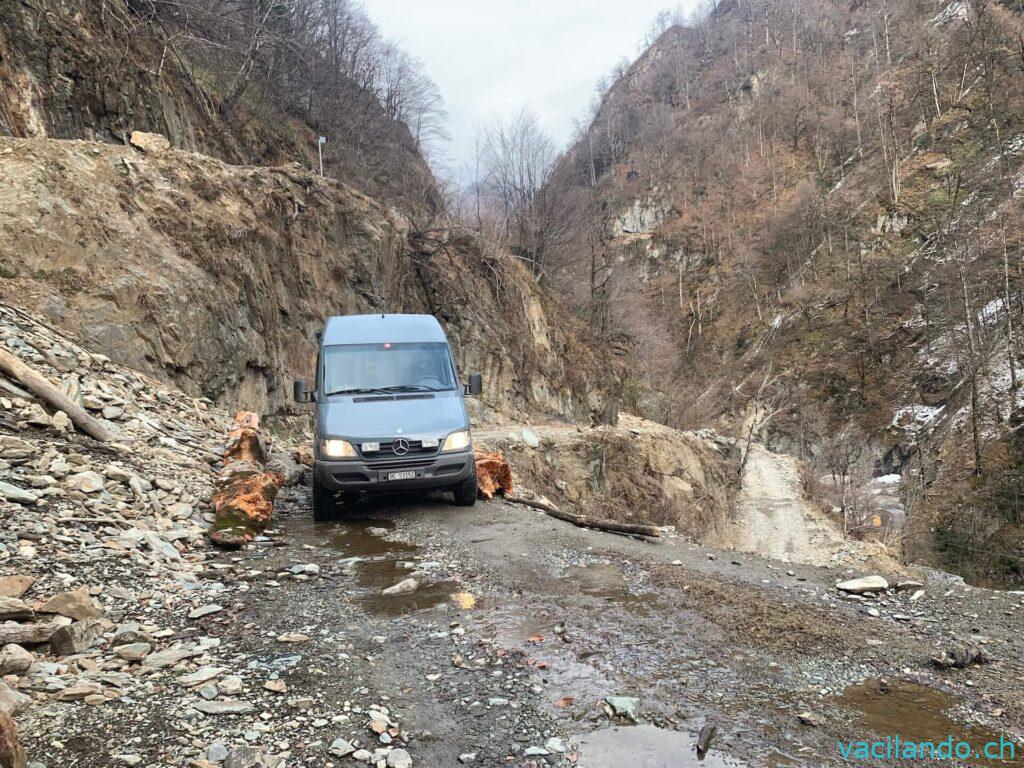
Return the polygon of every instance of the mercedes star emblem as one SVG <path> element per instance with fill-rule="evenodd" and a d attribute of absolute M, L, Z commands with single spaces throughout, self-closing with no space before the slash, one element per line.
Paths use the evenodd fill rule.
<path fill-rule="evenodd" d="M 404 438 L 398 438 L 392 443 L 393 452 L 397 455 L 404 455 L 408 453 L 410 448 L 409 442 Z"/>

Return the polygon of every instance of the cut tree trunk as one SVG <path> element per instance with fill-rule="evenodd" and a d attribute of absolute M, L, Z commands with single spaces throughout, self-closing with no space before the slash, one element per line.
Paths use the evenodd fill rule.
<path fill-rule="evenodd" d="M 596 518 L 562 511 L 550 504 L 514 496 L 506 495 L 504 500 L 538 509 L 555 518 L 583 527 L 632 536 L 641 536 L 653 538 L 659 538 L 662 533 L 654 526 L 641 524 L 621 523 L 616 521 Z"/>
<path fill-rule="evenodd" d="M 0 371 L 14 378 L 27 389 L 45 401 L 52 407 L 62 411 L 70 418 L 75 427 L 96 440 L 103 442 L 111 441 L 114 437 L 110 431 L 83 408 L 69 398 L 42 375 L 14 355 L 0 348 Z"/>
<path fill-rule="evenodd" d="M 478 490 L 481 495 L 488 499 L 492 498 L 497 492 L 507 496 L 514 493 L 512 473 L 509 463 L 500 452 L 488 452 L 478 449 L 474 449 L 474 454 L 476 466 Z"/>
<path fill-rule="evenodd" d="M 265 470 L 265 463 L 269 454 L 264 439 L 259 430 L 259 420 L 255 413 L 243 411 L 236 415 L 225 451 L 223 468 L 216 479 L 213 500 L 216 519 L 209 536 L 215 544 L 229 548 L 237 548 L 250 541 L 270 524 L 274 500 L 285 478 L 277 472 Z"/>

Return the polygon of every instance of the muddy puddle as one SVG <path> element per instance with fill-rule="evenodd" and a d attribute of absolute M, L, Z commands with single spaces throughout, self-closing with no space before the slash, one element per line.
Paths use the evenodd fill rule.
<path fill-rule="evenodd" d="M 707 768 L 735 768 L 746 764 L 712 749 L 703 759 L 699 758 L 696 751 L 697 737 L 685 731 L 671 731 L 648 725 L 607 727 L 575 737 L 573 741 L 578 747 L 580 754 L 578 764 L 583 768 L 686 768 L 700 766 Z"/>
<path fill-rule="evenodd" d="M 433 580 L 432 572 L 439 568 L 440 563 L 415 559 L 420 547 L 404 542 L 387 540 L 387 534 L 396 527 L 392 520 L 350 520 L 321 527 L 329 532 L 325 545 L 338 552 L 343 573 L 350 574 L 361 591 L 359 605 L 369 612 L 389 616 L 397 616 L 447 604 L 457 611 L 479 607 L 479 599 L 454 580 Z M 416 591 L 407 594 L 384 596 L 381 591 L 409 578 L 414 578 L 421 584 Z"/>
<path fill-rule="evenodd" d="M 960 704 L 956 697 L 948 693 L 910 682 L 896 681 L 884 684 L 877 680 L 871 680 L 848 688 L 839 699 L 840 704 L 855 711 L 857 724 L 863 726 L 865 733 L 850 737 L 856 739 L 875 739 L 867 731 L 872 732 L 882 739 L 898 736 L 901 742 L 930 742 L 937 745 L 951 738 L 950 749 L 960 742 L 970 745 L 971 754 L 966 757 L 966 764 L 973 766 L 1001 766 L 1024 765 L 1024 746 L 1012 744 L 1012 737 L 977 725 L 967 725 L 953 719 L 950 713 Z"/>

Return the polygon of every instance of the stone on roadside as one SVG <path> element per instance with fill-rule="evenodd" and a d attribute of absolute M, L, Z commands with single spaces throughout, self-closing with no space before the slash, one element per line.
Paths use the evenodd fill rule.
<path fill-rule="evenodd" d="M 104 478 L 95 471 L 89 470 L 77 473 L 67 478 L 66 484 L 69 489 L 81 492 L 87 494 L 92 494 L 103 490 L 104 486 Z"/>
<path fill-rule="evenodd" d="M 537 448 L 540 444 L 540 439 L 538 435 L 524 426 L 521 431 L 521 435 L 524 442 L 531 448 Z"/>
<path fill-rule="evenodd" d="M 142 661 L 152 651 L 152 647 L 149 643 L 141 642 L 118 646 L 113 649 L 114 653 L 120 658 L 129 661 Z"/>
<path fill-rule="evenodd" d="M 798 714 L 798 719 L 801 723 L 815 727 L 821 727 L 825 725 L 827 721 L 824 716 L 810 711 L 803 711 Z"/>
<path fill-rule="evenodd" d="M 413 762 L 411 757 L 405 749 L 395 749 L 388 753 L 387 758 L 387 764 L 388 768 L 411 768 Z"/>
<path fill-rule="evenodd" d="M 34 655 L 19 645 L 11 643 L 3 646 L 0 650 L 0 677 L 11 674 L 20 675 L 24 673 L 31 665 L 34 660 Z"/>
<path fill-rule="evenodd" d="M 292 644 L 305 642 L 309 640 L 309 636 L 299 633 L 285 633 L 280 635 L 276 638 L 278 642 L 288 643 L 292 643 Z"/>
<path fill-rule="evenodd" d="M 342 738 L 336 738 L 331 744 L 328 751 L 333 755 L 337 757 L 344 757 L 354 752 L 355 748 L 350 742 Z"/>
<path fill-rule="evenodd" d="M 146 154 L 157 155 L 161 155 L 167 152 L 171 146 L 169 140 L 161 134 L 141 131 L 136 130 L 131 133 L 129 141 L 135 147 Z"/>
<path fill-rule="evenodd" d="M 243 689 L 243 682 L 240 677 L 233 675 L 229 675 L 220 680 L 217 684 L 217 690 L 222 694 L 226 696 L 236 696 L 242 693 Z"/>
<path fill-rule="evenodd" d="M 101 637 L 102 625 L 97 619 L 86 619 L 57 629 L 50 638 L 50 649 L 56 656 L 66 656 L 79 653 L 93 646 Z"/>
<path fill-rule="evenodd" d="M 391 596 L 407 594 L 416 591 L 419 585 L 415 579 L 409 578 L 403 580 L 392 586 L 384 589 L 381 594 L 384 596 Z"/>
<path fill-rule="evenodd" d="M 8 713 L 0 711 L 0 766 L 7 768 L 26 768 L 26 757 L 19 740 L 16 726 L 13 719 Z"/>
<path fill-rule="evenodd" d="M 35 503 L 41 496 L 37 493 L 30 490 L 21 488 L 10 483 L 0 481 L 0 498 L 16 503 L 29 505 Z"/>
<path fill-rule="evenodd" d="M 879 575 L 870 575 L 836 583 L 836 589 L 841 591 L 854 594 L 861 594 L 869 592 L 875 593 L 884 591 L 889 588 L 889 584 L 887 580 Z"/>
<path fill-rule="evenodd" d="M 639 699 L 635 697 L 623 696 L 611 696 L 605 698 L 605 702 L 610 708 L 614 715 L 624 717 L 636 723 L 638 719 Z"/>
<path fill-rule="evenodd" d="M 219 612 L 223 610 L 223 606 L 215 604 L 211 604 L 194 609 L 188 614 L 188 618 L 193 619 L 198 619 Z"/>
<path fill-rule="evenodd" d="M 207 715 L 222 715 L 245 714 L 251 713 L 256 709 L 248 702 L 237 700 L 219 700 L 217 701 L 200 701 L 192 704 L 193 708 Z"/>
<path fill-rule="evenodd" d="M 8 597 L 0 597 L 0 621 L 16 621 L 34 618 L 34 612 L 31 607 L 20 599 Z"/>
<path fill-rule="evenodd" d="M 86 587 L 80 587 L 75 590 L 59 593 L 45 602 L 39 609 L 40 613 L 56 614 L 77 620 L 100 618 L 103 614 L 91 597 Z"/>
<path fill-rule="evenodd" d="M 0 680 L 0 713 L 8 714 L 12 717 L 20 712 L 32 702 L 30 697 L 13 689 Z"/>
<path fill-rule="evenodd" d="M 10 576 L 0 576 L 0 597 L 6 597 L 21 598 L 28 590 L 34 582 L 33 577 L 22 575 L 12 575 Z"/>

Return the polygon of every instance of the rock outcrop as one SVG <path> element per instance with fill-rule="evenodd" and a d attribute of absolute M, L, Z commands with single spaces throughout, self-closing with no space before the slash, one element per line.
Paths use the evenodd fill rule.
<path fill-rule="evenodd" d="M 414 232 L 410 219 L 342 183 L 290 166 L 269 169 L 228 165 L 209 157 L 172 150 L 160 155 L 146 155 L 132 148 L 76 141 L 0 139 L 0 208 L 9 214 L 0 224 L 0 298 L 45 315 L 92 350 L 229 407 L 243 406 L 266 414 L 290 407 L 290 379 L 310 376 L 315 362 L 315 335 L 326 315 L 378 311 L 411 311 L 435 313 L 450 335 L 461 372 L 482 371 L 485 377 L 483 408 L 500 413 L 547 412 L 589 420 L 615 418 L 615 383 L 609 356 L 588 343 L 579 322 L 547 297 L 511 255 L 484 246 L 469 234 L 441 232 L 428 239 Z"/>

